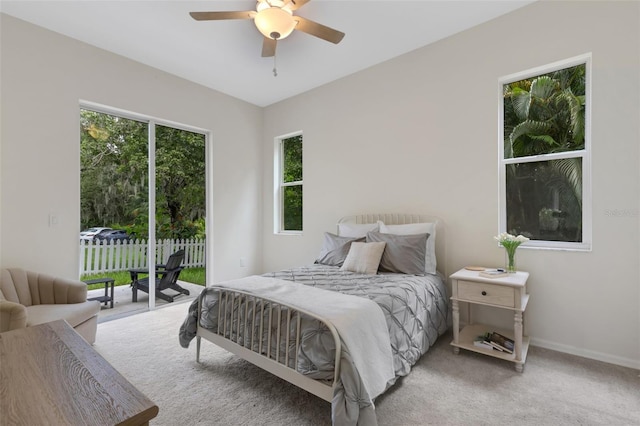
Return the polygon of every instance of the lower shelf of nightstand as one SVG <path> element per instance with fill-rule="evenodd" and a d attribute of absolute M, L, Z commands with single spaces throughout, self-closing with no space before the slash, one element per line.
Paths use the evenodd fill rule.
<path fill-rule="evenodd" d="M 479 336 L 489 332 L 494 331 L 513 339 L 513 331 L 497 329 L 488 325 L 478 324 L 474 324 L 464 327 L 459 333 L 458 343 L 451 342 L 452 346 L 475 352 L 524 365 L 526 358 L 530 340 L 528 336 L 523 336 L 522 343 L 522 360 L 515 360 L 515 354 L 511 354 L 494 350 L 478 347 L 474 345 L 474 340 Z"/>

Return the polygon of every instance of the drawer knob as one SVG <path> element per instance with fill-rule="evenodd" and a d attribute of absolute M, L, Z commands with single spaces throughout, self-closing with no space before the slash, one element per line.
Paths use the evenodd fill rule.
<path fill-rule="evenodd" d="M 488 295 L 487 294 L 487 292 L 486 291 L 482 291 L 481 295 L 482 294 L 484 296 Z"/>

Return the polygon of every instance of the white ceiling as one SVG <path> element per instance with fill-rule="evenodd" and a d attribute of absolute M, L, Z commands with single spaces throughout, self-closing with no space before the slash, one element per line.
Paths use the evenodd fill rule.
<path fill-rule="evenodd" d="M 536 0 L 415 0 L 411 1 L 341 0 L 312 0 L 294 13 L 346 33 L 341 43 L 336 45 L 298 31 L 278 43 L 276 56 L 278 76 L 273 75 L 273 58 L 261 58 L 262 37 L 251 20 L 197 22 L 188 15 L 190 11 L 254 10 L 256 2 L 251 0 L 220 1 L 86 0 L 58 1 L 0 0 L 0 11 L 7 14 L 162 70 L 259 106 L 266 106 L 374 65 L 487 21 L 531 3 Z"/>

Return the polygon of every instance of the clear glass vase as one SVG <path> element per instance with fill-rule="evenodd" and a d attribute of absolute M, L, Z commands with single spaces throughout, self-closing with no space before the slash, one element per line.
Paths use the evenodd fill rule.
<path fill-rule="evenodd" d="M 517 271 L 516 266 L 516 251 L 514 248 L 513 250 L 505 249 L 505 268 L 508 273 L 514 273 Z"/>

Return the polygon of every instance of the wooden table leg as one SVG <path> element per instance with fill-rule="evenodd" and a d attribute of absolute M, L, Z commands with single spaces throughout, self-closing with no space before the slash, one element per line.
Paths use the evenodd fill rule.
<path fill-rule="evenodd" d="M 110 308 L 112 309 L 114 306 L 114 294 L 115 280 L 112 280 L 110 283 Z"/>
<path fill-rule="evenodd" d="M 514 352 L 516 364 L 515 363 L 515 368 L 517 372 L 523 372 L 522 353 L 523 329 L 523 313 L 520 311 L 516 311 L 514 317 Z"/>
<path fill-rule="evenodd" d="M 457 300 L 452 300 L 453 325 L 453 340 L 455 344 L 459 344 L 459 305 Z M 459 354 L 460 348 L 454 345 L 453 350 L 453 354 Z"/>

